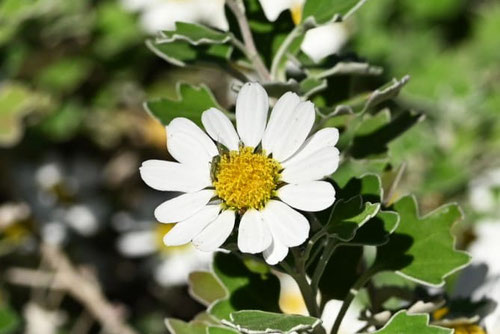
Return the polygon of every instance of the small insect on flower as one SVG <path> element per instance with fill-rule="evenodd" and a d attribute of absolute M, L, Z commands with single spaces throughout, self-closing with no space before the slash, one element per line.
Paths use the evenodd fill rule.
<path fill-rule="evenodd" d="M 308 138 L 315 120 L 315 106 L 309 101 L 302 102 L 296 93 L 288 92 L 277 101 L 268 120 L 269 101 L 266 91 L 257 83 L 246 83 L 238 94 L 236 105 L 236 129 L 226 115 L 213 107 L 202 114 L 202 122 L 208 135 L 191 121 L 185 118 L 175 118 L 167 127 L 167 150 L 177 162 L 154 160 L 145 161 L 140 169 L 141 176 L 146 184 L 157 190 L 182 192 L 179 196 L 165 202 L 156 208 L 155 216 L 160 222 L 176 224 L 163 240 L 168 245 L 174 246 L 191 242 L 200 250 L 213 251 L 221 247 L 238 223 L 238 247 L 241 252 L 254 254 L 263 252 L 265 260 L 273 266 L 285 258 L 289 248 L 301 245 L 308 237 L 310 228 L 308 220 L 297 210 L 313 212 L 323 210 L 331 206 L 335 199 L 335 191 L 332 185 L 322 179 L 330 175 L 338 168 L 339 152 L 335 145 L 340 137 L 336 128 L 324 128 Z"/>

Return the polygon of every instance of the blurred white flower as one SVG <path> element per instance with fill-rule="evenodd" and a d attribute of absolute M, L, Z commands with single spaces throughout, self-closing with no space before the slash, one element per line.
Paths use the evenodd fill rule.
<path fill-rule="evenodd" d="M 494 169 L 487 172 L 470 182 L 469 201 L 473 209 L 479 213 L 486 214 L 492 214 L 497 217 L 500 213 L 500 169 Z"/>
<path fill-rule="evenodd" d="M 455 297 L 470 298 L 474 301 L 480 301 L 485 299 L 494 301 L 498 305 L 495 309 L 483 319 L 484 324 L 488 333 L 500 333 L 500 262 L 497 255 L 500 254 L 500 220 L 484 220 L 476 223 L 475 228 L 476 239 L 473 244 L 469 247 L 469 251 L 472 257 L 472 261 L 471 265 L 463 271 L 456 285 L 454 295 Z"/>
<path fill-rule="evenodd" d="M 3 229 L 7 227 L 20 221 L 26 220 L 29 216 L 31 212 L 29 206 L 25 203 L 18 203 L 12 202 L 10 203 L 5 203 L 0 206 L 0 229 Z"/>
<path fill-rule="evenodd" d="M 340 51 L 347 41 L 349 37 L 349 33 L 344 23 L 340 22 L 326 24 L 309 30 L 306 34 L 300 49 L 314 61 L 318 62 L 325 57 Z M 267 19 L 274 22 L 284 10 L 290 10 L 294 21 L 297 25 L 301 21 L 302 17 L 302 10 L 305 0 L 259 0 Z"/>
<path fill-rule="evenodd" d="M 145 31 L 149 33 L 155 33 L 162 30 L 170 30 L 175 28 L 175 22 L 179 21 L 205 24 L 223 30 L 228 30 L 228 25 L 224 10 L 224 0 L 121 0 L 124 7 L 131 11 L 140 11 L 140 22 Z"/>
<path fill-rule="evenodd" d="M 338 23 L 330 23 L 307 31 L 303 42 L 300 49 L 314 61 L 318 62 L 322 59 L 341 50 L 347 41 L 349 36 L 348 31 L 344 23 L 336 22 Z"/>
<path fill-rule="evenodd" d="M 241 252 L 254 254 L 262 252 L 267 263 L 274 265 L 286 258 L 290 247 L 301 245 L 308 238 L 310 227 L 307 218 L 297 210 L 314 212 L 323 210 L 331 206 L 335 199 L 335 190 L 331 184 L 321 180 L 336 171 L 339 161 L 339 152 L 335 145 L 340 137 L 336 128 L 325 128 L 307 138 L 315 120 L 315 107 L 310 101 L 302 102 L 297 94 L 288 92 L 277 101 L 267 123 L 269 104 L 267 93 L 259 83 L 246 83 L 238 94 L 236 105 L 237 132 L 227 116 L 213 107 L 202 114 L 202 121 L 208 135 L 187 118 L 174 118 L 167 127 L 167 150 L 178 162 L 155 160 L 145 161 L 140 169 L 141 176 L 145 183 L 156 190 L 182 192 L 183 194 L 165 202 L 156 208 L 155 217 L 162 223 L 177 223 L 164 238 L 165 245 L 176 246 L 193 242 L 194 246 L 203 251 L 216 251 L 232 233 L 237 216 L 241 216 L 238 231 L 238 247 Z M 219 152 L 212 139 L 228 149 Z"/>
<path fill-rule="evenodd" d="M 202 252 L 197 250 L 191 245 L 169 247 L 164 245 L 163 240 L 164 235 L 169 232 L 173 225 L 171 224 L 157 224 L 153 222 L 136 222 L 133 226 L 129 226 L 129 230 L 122 233 L 118 240 L 117 245 L 119 252 L 125 256 L 133 258 L 142 257 L 154 257 L 155 263 L 152 270 L 153 276 L 157 283 L 163 286 L 172 286 L 186 284 L 189 275 L 192 271 L 199 270 L 208 270 L 213 254 L 208 252 Z M 132 218 L 123 213 L 114 217 L 114 225 L 119 226 L 124 222 L 131 221 Z"/>

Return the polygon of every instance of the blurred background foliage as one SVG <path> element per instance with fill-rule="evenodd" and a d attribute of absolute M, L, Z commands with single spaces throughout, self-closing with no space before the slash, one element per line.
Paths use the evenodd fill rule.
<path fill-rule="evenodd" d="M 144 333 L 164 333 L 164 316 L 189 318 L 201 307 L 187 296 L 184 284 L 189 270 L 208 263 L 191 249 L 165 249 L 158 240 L 166 232 L 154 223 L 151 212 L 162 200 L 161 195 L 147 189 L 138 178 L 137 168 L 145 156 L 164 157 L 164 129 L 144 112 L 141 105 L 146 98 L 163 97 L 176 98 L 176 82 L 207 83 L 223 107 L 229 106 L 231 91 L 222 73 L 210 70 L 188 71 L 172 67 L 147 49 L 144 42 L 148 35 L 141 25 L 137 13 L 130 11 L 118 0 L 34 0 L 30 1 L 0 0 L 0 259 L 0 326 L 6 334 L 16 332 L 22 315 L 26 320 L 22 326 L 29 334 L 40 315 L 61 324 L 59 333 L 75 332 L 81 328 L 98 328 L 80 304 L 30 283 L 31 289 L 20 286 L 18 272 L 11 270 L 19 267 L 50 268 L 37 252 L 40 241 L 64 246 L 71 259 L 99 281 L 109 300 L 127 306 L 116 311 L 128 314 L 134 326 Z M 464 248 L 475 238 L 472 223 L 500 219 L 500 45 L 497 40 L 500 29 L 500 4 L 494 0 L 451 0 L 427 1 L 371 0 L 347 23 L 351 38 L 341 54 L 355 54 L 385 70 L 380 77 L 367 79 L 375 86 L 410 73 L 411 79 L 400 96 L 399 103 L 423 113 L 428 117 L 389 145 L 393 163 L 407 165 L 396 198 L 409 191 L 416 193 L 426 212 L 454 199 L 466 210 L 466 221 L 456 230 Z M 355 83 L 341 78 L 334 82 L 342 89 Z M 131 250 L 131 243 L 143 245 Z"/>

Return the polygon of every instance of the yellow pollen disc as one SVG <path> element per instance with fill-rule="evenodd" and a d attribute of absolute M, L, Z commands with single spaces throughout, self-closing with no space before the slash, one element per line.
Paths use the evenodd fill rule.
<path fill-rule="evenodd" d="M 250 208 L 259 209 L 263 208 L 265 204 L 273 195 L 279 180 L 281 167 L 277 161 L 260 153 L 254 153 L 252 148 L 248 147 L 244 147 L 237 151 L 233 151 L 221 156 L 215 171 L 215 177 L 213 183 L 218 197 L 222 199 L 227 206 L 238 210 L 245 210 Z"/>

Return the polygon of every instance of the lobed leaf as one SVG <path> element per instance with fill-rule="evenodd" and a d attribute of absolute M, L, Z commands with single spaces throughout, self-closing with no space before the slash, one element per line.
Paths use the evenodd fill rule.
<path fill-rule="evenodd" d="M 177 91 L 178 99 L 174 100 L 166 98 L 151 100 L 145 103 L 144 107 L 150 114 L 161 122 L 165 127 L 173 118 L 180 117 L 185 117 L 200 125 L 201 125 L 201 114 L 206 110 L 212 107 L 222 110 L 209 88 L 204 85 L 196 86 L 183 83 L 180 83 L 177 87 Z"/>
<path fill-rule="evenodd" d="M 363 203 L 361 196 L 356 196 L 346 201 L 342 200 L 337 201 L 332 210 L 331 220 L 327 224 L 326 229 L 330 236 L 334 236 L 340 240 L 345 241 L 349 241 L 353 239 L 357 229 L 363 226 L 368 221 L 377 214 L 380 208 L 380 204 L 378 203 L 373 204 L 368 202 Z"/>
<path fill-rule="evenodd" d="M 304 5 L 303 14 L 303 21 L 310 17 L 314 19 L 317 24 L 322 24 L 334 20 L 337 15 L 342 16 L 346 14 L 352 9 L 359 3 L 362 2 L 359 0 L 307 0 Z"/>
<path fill-rule="evenodd" d="M 176 22 L 175 26 L 175 30 L 166 31 L 162 31 L 159 38 L 156 39 L 156 43 L 162 44 L 163 43 L 169 43 L 178 40 L 184 40 L 194 45 L 205 44 L 222 44 L 227 42 L 230 40 L 230 36 L 229 32 L 223 32 L 199 24 L 183 22 Z"/>
<path fill-rule="evenodd" d="M 275 313 L 253 310 L 245 310 L 231 313 L 230 318 L 230 323 L 241 332 L 246 333 L 258 334 L 259 333 L 290 333 L 300 331 L 311 330 L 321 323 L 321 320 L 313 317 L 297 315 L 290 315 L 279 313 Z"/>
<path fill-rule="evenodd" d="M 221 44 L 213 44 L 193 45 L 184 40 L 177 40 L 167 43 L 159 43 L 149 39 L 146 43 L 147 47 L 158 56 L 173 65 L 183 67 L 187 65 L 198 64 L 211 64 L 209 63 L 223 64 L 230 58 L 233 50 L 232 46 Z"/>
<path fill-rule="evenodd" d="M 394 210 L 399 214 L 401 221 L 387 244 L 378 248 L 374 268 L 379 271 L 392 270 L 413 280 L 433 286 L 439 286 L 444 284 L 444 278 L 467 265 L 471 258 L 466 252 L 458 251 L 454 248 L 454 239 L 450 232 L 451 226 L 462 218 L 462 212 L 456 204 L 446 205 L 421 218 L 418 215 L 417 203 L 413 196 L 405 196 L 394 204 Z"/>
<path fill-rule="evenodd" d="M 404 311 L 400 311 L 394 315 L 384 327 L 378 331 L 373 332 L 379 334 L 402 334 L 400 333 L 409 334 L 452 334 L 454 330 L 429 325 L 429 316 L 426 314 L 409 314 Z"/>

